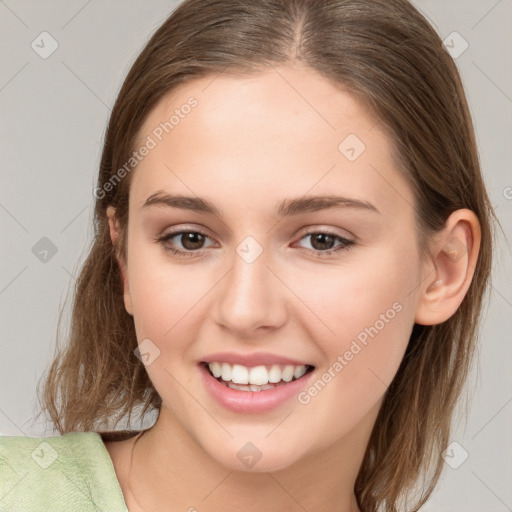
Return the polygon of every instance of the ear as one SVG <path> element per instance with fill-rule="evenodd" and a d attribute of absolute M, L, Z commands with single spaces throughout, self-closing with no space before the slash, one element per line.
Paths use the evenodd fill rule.
<path fill-rule="evenodd" d="M 125 308 L 128 313 L 133 316 L 133 309 L 129 287 L 127 273 L 127 267 L 125 262 L 118 254 L 116 244 L 120 231 L 119 222 L 115 215 L 115 208 L 111 206 L 107 206 L 107 214 L 110 230 L 110 236 L 115 250 L 116 260 L 119 266 L 123 283 Z"/>
<path fill-rule="evenodd" d="M 443 322 L 451 317 L 455 313 L 462 302 L 472 281 L 479 252 L 481 239 L 480 222 L 473 211 L 466 209 L 461 209 L 452 213 L 446 222 L 445 227 L 439 234 L 431 248 L 432 260 L 434 264 L 434 270 L 430 269 L 421 289 L 418 299 L 415 322 L 422 325 L 435 325 Z"/>

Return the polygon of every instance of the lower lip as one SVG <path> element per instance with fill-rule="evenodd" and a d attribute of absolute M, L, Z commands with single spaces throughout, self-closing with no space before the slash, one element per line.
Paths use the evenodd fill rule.
<path fill-rule="evenodd" d="M 199 366 L 207 390 L 216 401 L 225 408 L 238 413 L 259 413 L 269 411 L 276 408 L 281 405 L 292 397 L 297 395 L 307 384 L 313 374 L 314 370 L 307 373 L 300 378 L 274 388 L 256 392 L 235 390 L 217 381 L 202 363 Z"/>

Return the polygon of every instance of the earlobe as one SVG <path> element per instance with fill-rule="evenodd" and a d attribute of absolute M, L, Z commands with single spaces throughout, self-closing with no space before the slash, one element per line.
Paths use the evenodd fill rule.
<path fill-rule="evenodd" d="M 126 311 L 133 316 L 133 307 L 130 294 L 127 273 L 126 264 L 119 256 L 116 249 L 116 260 L 119 266 L 123 283 L 124 295 L 124 303 Z M 115 215 L 115 208 L 111 206 L 107 206 L 107 215 L 109 224 L 111 240 L 115 250 L 120 228 L 119 223 Z"/>
<path fill-rule="evenodd" d="M 422 325 L 435 325 L 443 322 L 450 318 L 457 310 L 462 302 L 470 286 L 474 273 L 480 247 L 480 224 L 474 212 L 467 209 L 461 209 L 452 213 L 446 222 L 445 227 L 440 233 L 431 249 L 434 270 L 430 269 L 421 288 L 416 312 L 415 323 Z"/>
<path fill-rule="evenodd" d="M 131 300 L 131 296 L 129 290 L 124 292 L 124 303 L 126 311 L 132 316 L 133 316 L 133 308 Z"/>

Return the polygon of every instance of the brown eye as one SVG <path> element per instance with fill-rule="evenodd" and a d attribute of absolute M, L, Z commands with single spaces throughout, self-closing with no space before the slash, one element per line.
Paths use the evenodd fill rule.
<path fill-rule="evenodd" d="M 327 250 L 333 248 L 335 241 L 335 237 L 329 234 L 323 233 L 310 234 L 311 239 L 311 243 L 312 247 L 318 250 Z"/>
<path fill-rule="evenodd" d="M 195 232 L 185 232 L 180 234 L 180 240 L 184 248 L 188 250 L 194 250 L 201 249 L 204 243 L 205 237 L 201 233 Z"/>
<path fill-rule="evenodd" d="M 182 230 L 164 235 L 163 237 L 157 240 L 163 245 L 165 250 L 173 254 L 181 256 L 197 256 L 205 246 L 205 241 L 210 238 L 206 234 L 195 231 L 186 231 Z"/>
<path fill-rule="evenodd" d="M 310 242 L 310 247 L 304 247 L 312 251 L 316 255 L 320 256 L 327 255 L 340 251 L 349 249 L 353 245 L 355 245 L 355 241 L 349 240 L 334 233 L 315 231 L 316 232 L 311 232 L 302 237 L 301 241 L 309 238 Z"/>

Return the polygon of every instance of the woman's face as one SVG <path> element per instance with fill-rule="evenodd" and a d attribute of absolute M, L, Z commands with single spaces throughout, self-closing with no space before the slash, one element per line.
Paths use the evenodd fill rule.
<path fill-rule="evenodd" d="M 418 251 L 412 192 L 392 161 L 390 141 L 375 118 L 351 97 L 311 70 L 281 67 L 246 79 L 222 75 L 189 82 L 165 97 L 151 112 L 139 134 L 138 167 L 133 171 L 130 195 L 125 282 L 125 304 L 134 318 L 142 360 L 163 402 L 159 422 L 180 426 L 198 446 L 224 467 L 273 471 L 341 445 L 366 442 L 385 392 L 401 362 L 415 320 L 418 287 L 429 270 L 422 267 Z M 233 389 L 218 381 L 231 375 L 232 380 L 259 382 L 281 380 L 276 386 L 259 391 Z M 222 377 L 213 377 L 204 362 L 213 362 L 212 370 Z"/>

